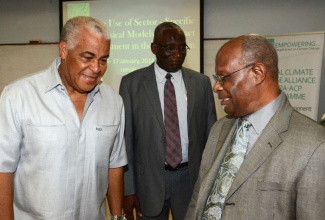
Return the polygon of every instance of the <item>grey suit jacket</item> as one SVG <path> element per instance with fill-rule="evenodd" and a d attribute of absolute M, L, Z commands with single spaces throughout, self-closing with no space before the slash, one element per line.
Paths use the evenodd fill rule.
<path fill-rule="evenodd" d="M 138 196 L 143 214 L 147 216 L 153 216 L 158 215 L 161 211 L 163 206 L 165 193 L 165 131 L 162 112 L 154 69 L 154 64 L 149 66 L 135 71 L 123 77 L 120 86 L 120 94 L 124 100 L 126 121 L 125 132 L 126 147 L 129 162 L 127 170 L 124 177 L 125 187 L 125 195 L 135 194 Z M 188 98 L 188 126 L 189 148 L 188 152 L 190 179 L 190 183 L 193 188 L 198 176 L 199 166 L 208 135 L 212 126 L 216 120 L 216 115 L 214 99 L 210 79 L 206 76 L 186 68 L 182 68 L 182 72 Z"/>
<path fill-rule="evenodd" d="M 227 196 L 222 216 L 222 220 L 232 220 L 236 219 L 255 220 L 280 219 L 286 220 L 293 219 L 311 220 L 316 219 L 324 219 L 325 207 L 325 128 L 294 110 L 289 103 L 286 96 L 280 107 L 265 128 L 245 159 L 236 176 Z M 221 162 L 224 157 L 230 138 L 234 131 L 234 119 L 223 118 L 213 126 L 204 152 L 198 180 L 195 186 L 190 205 L 187 212 L 186 219 L 201 219 L 205 205 Z"/>

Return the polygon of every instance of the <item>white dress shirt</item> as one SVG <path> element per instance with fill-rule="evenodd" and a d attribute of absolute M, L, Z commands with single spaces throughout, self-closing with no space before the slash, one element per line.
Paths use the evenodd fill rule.
<path fill-rule="evenodd" d="M 181 70 L 174 73 L 170 72 L 171 76 L 172 74 L 171 80 L 174 86 L 175 90 L 176 99 L 178 116 L 180 131 L 182 151 L 182 163 L 187 162 L 188 160 L 188 136 L 187 113 L 187 93 L 182 74 Z M 166 80 L 165 76 L 166 76 L 167 72 L 159 67 L 155 61 L 154 65 L 157 84 L 161 106 L 163 116 L 164 118 L 164 88 Z"/>

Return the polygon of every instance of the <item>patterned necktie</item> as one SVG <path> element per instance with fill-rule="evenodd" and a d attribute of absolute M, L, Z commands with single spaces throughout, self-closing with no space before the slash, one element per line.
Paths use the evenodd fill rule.
<path fill-rule="evenodd" d="M 165 159 L 168 165 L 172 166 L 173 168 L 177 167 L 182 160 L 182 153 L 180 135 L 178 117 L 176 101 L 175 90 L 171 80 L 172 75 L 168 72 L 166 76 L 166 81 L 164 89 L 164 118 L 165 122 L 166 140 L 166 157 Z"/>
<path fill-rule="evenodd" d="M 222 163 L 220 167 L 213 187 L 207 200 L 202 219 L 206 220 L 210 219 L 217 220 L 221 219 L 222 212 L 227 194 L 231 186 L 236 174 L 240 167 L 244 159 L 247 150 L 249 138 L 249 128 L 252 124 L 246 119 L 239 119 L 238 126 L 234 137 L 232 141 L 232 146 L 228 148 L 226 154 Z"/>

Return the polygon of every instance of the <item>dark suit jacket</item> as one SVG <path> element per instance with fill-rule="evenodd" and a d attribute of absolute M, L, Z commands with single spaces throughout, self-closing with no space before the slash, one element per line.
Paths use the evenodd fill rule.
<path fill-rule="evenodd" d="M 251 220 L 284 219 L 282 220 L 298 219 L 305 220 L 324 219 L 325 203 L 325 128 L 294 110 L 285 96 L 280 107 L 265 128 L 245 159 L 238 172 L 228 193 L 222 216 L 223 220 L 245 219 Z M 235 128 L 235 119 L 223 118 L 213 126 L 204 152 L 198 180 L 195 187 L 190 205 L 188 209 L 186 219 L 201 219 L 205 205 L 227 147 Z"/>
<path fill-rule="evenodd" d="M 124 100 L 126 121 L 125 136 L 126 146 L 129 163 L 124 179 L 125 185 L 125 195 L 135 194 L 138 196 L 143 214 L 147 216 L 154 216 L 159 214 L 163 207 L 165 192 L 165 131 L 162 112 L 154 69 L 154 64 L 149 66 L 135 71 L 123 77 L 120 86 L 120 94 Z M 188 153 L 191 184 L 193 188 L 198 175 L 199 167 L 203 150 L 210 130 L 216 119 L 216 115 L 214 99 L 210 79 L 206 76 L 186 68 L 182 68 L 183 77 L 187 91 L 188 107 L 188 128 L 189 148 Z"/>

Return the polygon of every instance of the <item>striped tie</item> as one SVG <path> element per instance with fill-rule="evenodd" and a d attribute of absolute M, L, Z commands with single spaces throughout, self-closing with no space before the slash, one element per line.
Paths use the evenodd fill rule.
<path fill-rule="evenodd" d="M 174 87 L 171 81 L 172 74 L 167 73 L 166 77 L 166 81 L 164 89 L 164 118 L 165 122 L 166 140 L 166 159 L 167 164 L 174 168 L 177 167 L 182 160 L 182 153 L 180 136 L 178 116 L 177 109 L 175 91 Z"/>

